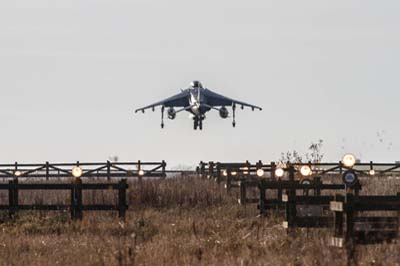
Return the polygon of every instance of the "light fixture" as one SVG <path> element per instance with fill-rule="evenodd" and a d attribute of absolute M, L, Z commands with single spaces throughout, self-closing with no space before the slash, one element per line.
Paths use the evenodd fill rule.
<path fill-rule="evenodd" d="M 22 175 L 22 172 L 18 170 L 17 169 L 14 173 L 14 176 L 18 177 Z"/>
<path fill-rule="evenodd" d="M 358 178 L 356 173 L 352 170 L 345 171 L 342 177 L 343 182 L 348 186 L 352 187 L 353 186 L 357 183 Z"/>
<path fill-rule="evenodd" d="M 376 170 L 372 169 L 370 170 L 369 171 L 369 175 L 374 176 L 375 175 L 375 171 Z"/>
<path fill-rule="evenodd" d="M 284 169 L 279 167 L 275 169 L 275 176 L 280 177 L 282 177 L 284 174 Z"/>
<path fill-rule="evenodd" d="M 237 172 L 235 171 L 231 171 L 231 175 L 234 176 L 238 175 L 237 174 Z"/>
<path fill-rule="evenodd" d="M 139 177 L 140 176 L 143 176 L 145 174 L 144 170 L 140 169 L 138 172 Z"/>
<path fill-rule="evenodd" d="M 226 170 L 223 171 L 223 176 L 227 176 L 228 175 Z"/>
<path fill-rule="evenodd" d="M 83 172 L 81 167 L 77 166 L 76 166 L 72 168 L 72 173 L 73 177 L 78 178 L 82 176 Z"/>
<path fill-rule="evenodd" d="M 262 169 L 257 169 L 256 173 L 258 177 L 262 177 L 264 174 L 264 170 Z"/>
<path fill-rule="evenodd" d="M 352 154 L 345 154 L 343 157 L 342 162 L 345 167 L 349 167 L 350 168 L 354 166 L 356 162 L 356 159 L 354 155 Z"/>
<path fill-rule="evenodd" d="M 310 166 L 306 165 L 303 165 L 300 170 L 300 172 L 302 175 L 303 176 L 308 176 L 312 175 L 312 171 Z"/>
<path fill-rule="evenodd" d="M 306 179 L 302 179 L 300 182 L 301 185 L 311 185 L 312 183 L 310 179 L 304 178 Z"/>

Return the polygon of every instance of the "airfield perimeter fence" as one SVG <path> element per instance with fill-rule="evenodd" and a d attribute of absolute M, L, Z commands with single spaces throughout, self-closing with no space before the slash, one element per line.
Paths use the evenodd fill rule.
<path fill-rule="evenodd" d="M 157 162 L 144 162 L 140 161 L 134 162 L 112 162 L 108 161 L 104 163 L 102 162 L 97 163 L 78 162 L 74 163 L 51 163 L 47 162 L 40 164 L 28 164 L 15 162 L 14 164 L 0 164 L 0 179 L 16 178 L 21 179 L 46 179 L 44 180 L 56 179 L 71 178 L 72 176 L 91 179 L 99 179 L 103 178 L 109 181 L 114 178 L 135 178 L 139 179 L 144 178 L 165 178 L 167 174 L 166 165 L 167 165 L 165 161 Z"/>
<path fill-rule="evenodd" d="M 39 164 L 33 163 L 26 163 L 0 164 L 0 197 L 4 203 L 8 197 L 8 204 L 0 204 L 0 210 L 7 210 L 11 218 L 21 210 L 70 211 L 72 219 L 82 219 L 83 211 L 100 211 L 113 210 L 118 211 L 119 217 L 124 218 L 128 206 L 127 197 L 128 181 L 138 181 L 130 183 L 141 186 L 144 180 L 155 180 L 196 174 L 192 171 L 166 170 L 166 161 L 156 162 L 146 162 L 142 161 L 130 162 L 78 162 L 72 163 L 51 163 L 47 162 Z M 95 197 L 96 191 L 100 191 L 99 197 Z M 116 203 L 111 200 L 117 196 Z M 22 191 L 30 191 L 27 195 Z M 116 196 L 112 191 L 118 191 Z M 46 199 L 49 203 L 43 203 Z M 102 203 L 97 202 L 100 198 Z"/>
<path fill-rule="evenodd" d="M 18 178 L 14 178 L 7 183 L 0 184 L 0 190 L 4 190 L 8 191 L 8 204 L 0 205 L 0 210 L 8 210 L 10 217 L 12 217 L 22 210 L 35 210 L 58 211 L 64 211 L 69 210 L 71 214 L 71 219 L 82 219 L 83 215 L 83 211 L 98 211 L 117 210 L 120 218 L 125 218 L 125 213 L 128 208 L 126 196 L 126 192 L 128 188 L 127 179 L 122 179 L 117 183 L 113 182 L 101 183 L 83 183 L 80 177 L 72 179 L 71 183 L 19 183 Z M 20 192 L 25 190 L 45 190 L 70 191 L 70 204 L 45 204 L 41 203 L 31 204 L 21 204 L 19 198 Z M 83 204 L 83 191 L 86 190 L 118 190 L 118 200 L 116 204 Z"/>
<path fill-rule="evenodd" d="M 0 191 L 4 191 L 8 192 L 8 204 L 4 204 L 0 205 L 0 210 L 8 210 L 9 215 L 12 217 L 18 212 L 23 210 L 70 211 L 72 219 L 82 219 L 83 211 L 102 211 L 113 210 L 118 212 L 120 218 L 125 218 L 125 214 L 128 207 L 127 199 L 128 179 L 138 180 L 140 183 L 143 178 L 150 179 L 165 179 L 168 173 L 165 161 L 157 162 L 112 162 L 108 161 L 104 163 L 83 163 L 79 162 L 73 163 L 52 163 L 46 162 L 42 164 L 17 163 L 11 164 L 0 164 Z M 43 202 L 37 203 L 30 202 L 27 204 L 21 201 L 20 194 L 24 191 L 31 191 L 38 193 L 45 191 L 44 195 L 48 195 L 52 191 L 57 191 L 57 195 L 64 199 L 62 203 L 56 203 L 44 204 Z M 84 191 L 102 191 L 105 193 L 117 191 L 117 202 L 112 204 L 84 203 L 85 194 Z M 70 192 L 69 196 L 61 191 Z"/>
<path fill-rule="evenodd" d="M 247 161 L 242 163 L 200 162 L 197 172 L 200 177 L 212 179 L 219 183 L 223 183 L 229 194 L 233 188 L 238 188 L 240 196 L 238 203 L 243 204 L 256 203 L 261 217 L 267 216 L 269 211 L 281 211 L 284 216 L 283 226 L 290 237 L 295 236 L 296 228 L 331 228 L 332 235 L 330 245 L 335 247 L 346 248 L 348 266 L 355 262 L 355 250 L 357 244 L 374 244 L 394 241 L 399 237 L 400 215 L 400 163 L 376 163 L 372 162 L 366 163 L 356 162 L 354 158 L 351 164 L 342 162 L 334 163 L 289 163 L 278 164 L 274 163 L 264 164 L 260 161 L 254 164 Z M 375 191 L 387 181 L 391 182 L 379 196 Z M 254 187 L 258 189 L 258 197 L 248 198 L 249 189 L 254 191 Z M 375 182 L 372 186 L 369 182 Z"/>

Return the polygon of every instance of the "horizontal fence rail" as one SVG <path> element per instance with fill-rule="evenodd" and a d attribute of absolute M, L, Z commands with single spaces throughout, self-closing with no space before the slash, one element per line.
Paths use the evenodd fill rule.
<path fill-rule="evenodd" d="M 17 162 L 13 164 L 0 164 L 0 178 L 42 178 L 49 179 L 53 178 L 86 177 L 107 178 L 109 181 L 111 178 L 150 177 L 166 177 L 166 161 L 156 162 L 143 162 L 139 161 L 135 162 L 112 162 L 108 161 L 103 163 L 95 163 L 79 162 L 73 163 L 52 163 L 46 162 L 42 164 L 33 164 L 19 163 Z"/>
<path fill-rule="evenodd" d="M 213 178 L 219 181 L 224 180 L 228 169 L 235 169 L 234 171 L 238 174 L 255 175 L 258 169 L 264 170 L 265 176 L 268 177 L 274 177 L 276 169 L 279 168 L 287 172 L 292 165 L 296 173 L 299 173 L 302 166 L 309 166 L 313 175 L 341 175 L 344 171 L 352 169 L 357 173 L 361 175 L 371 176 L 390 175 L 400 175 L 400 162 L 392 163 L 378 163 L 373 161 L 366 163 L 356 163 L 351 167 L 346 167 L 342 162 L 332 163 L 315 163 L 311 162 L 299 163 L 279 163 L 271 162 L 266 164 L 259 161 L 254 165 L 247 161 L 245 162 L 224 163 L 226 162 L 213 162 L 211 161 L 207 163 L 201 161 L 196 170 L 199 175 L 203 177 Z"/>

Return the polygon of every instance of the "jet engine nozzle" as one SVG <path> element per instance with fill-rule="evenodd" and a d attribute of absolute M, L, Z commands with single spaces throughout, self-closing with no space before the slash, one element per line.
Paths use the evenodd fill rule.
<path fill-rule="evenodd" d="M 229 113 L 229 112 L 225 106 L 224 106 L 219 109 L 219 113 L 221 118 L 226 119 L 228 117 Z"/>
<path fill-rule="evenodd" d="M 176 112 L 174 108 L 172 107 L 170 107 L 167 112 L 168 118 L 172 120 L 175 119 L 176 115 Z"/>

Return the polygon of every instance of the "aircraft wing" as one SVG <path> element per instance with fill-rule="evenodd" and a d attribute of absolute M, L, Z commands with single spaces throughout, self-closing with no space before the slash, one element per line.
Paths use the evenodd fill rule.
<path fill-rule="evenodd" d="M 163 100 L 144 107 L 135 110 L 135 113 L 139 111 L 143 111 L 147 109 L 152 108 L 159 106 L 172 107 L 185 107 L 189 105 L 189 97 L 190 95 L 189 90 L 183 90 L 182 92 L 173 96 Z"/>
<path fill-rule="evenodd" d="M 234 104 L 240 105 L 252 108 L 262 110 L 262 108 L 257 106 L 253 105 L 243 102 L 239 101 L 223 96 L 212 91 L 208 89 L 205 89 L 204 94 L 207 98 L 207 103 L 212 106 L 230 106 Z"/>

